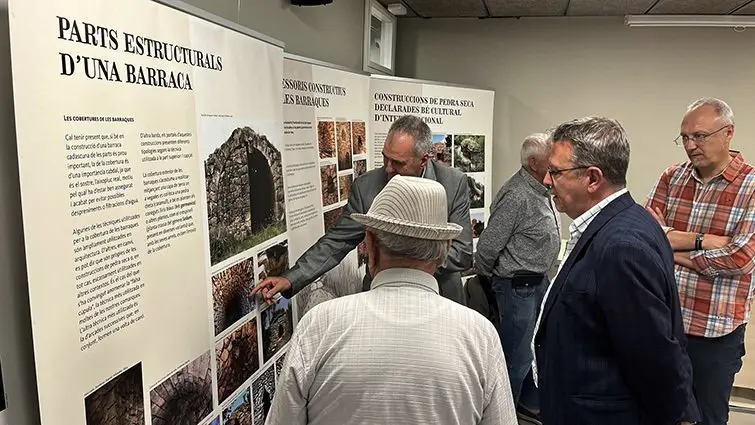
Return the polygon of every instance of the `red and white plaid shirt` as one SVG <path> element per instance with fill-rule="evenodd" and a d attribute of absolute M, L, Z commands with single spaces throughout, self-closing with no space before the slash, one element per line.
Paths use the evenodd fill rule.
<path fill-rule="evenodd" d="M 681 303 L 681 309 L 686 333 L 694 336 L 715 337 L 726 335 L 749 320 L 751 299 L 753 295 L 752 279 L 755 251 L 755 169 L 745 162 L 740 152 L 732 152 L 733 159 L 728 167 L 720 174 L 706 183 L 702 182 L 690 162 L 668 168 L 650 193 L 646 206 L 661 209 L 668 227 L 681 231 L 731 237 L 730 245 L 720 249 L 693 251 L 690 256 L 694 264 L 700 272 L 676 264 L 675 271 Z"/>

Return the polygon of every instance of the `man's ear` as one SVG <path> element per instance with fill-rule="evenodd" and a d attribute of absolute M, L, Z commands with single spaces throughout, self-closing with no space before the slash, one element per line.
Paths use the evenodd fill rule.
<path fill-rule="evenodd" d="M 588 179 L 588 190 L 592 192 L 598 190 L 600 184 L 605 178 L 603 174 L 602 170 L 596 167 L 591 167 L 586 170 L 586 175 Z"/>

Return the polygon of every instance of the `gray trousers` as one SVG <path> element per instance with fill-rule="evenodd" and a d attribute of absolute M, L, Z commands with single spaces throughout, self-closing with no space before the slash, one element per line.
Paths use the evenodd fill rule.
<path fill-rule="evenodd" d="M 454 273 L 436 273 L 434 277 L 438 280 L 440 295 L 451 300 L 466 306 L 466 299 L 461 280 L 461 275 L 458 271 Z M 364 275 L 362 291 L 369 291 L 370 289 L 372 278 L 368 272 Z"/>

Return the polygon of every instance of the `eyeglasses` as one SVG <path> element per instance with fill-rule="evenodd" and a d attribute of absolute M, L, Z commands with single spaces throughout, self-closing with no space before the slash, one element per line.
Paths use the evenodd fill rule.
<path fill-rule="evenodd" d="M 578 166 L 580 167 L 576 167 L 564 169 L 557 169 L 552 167 L 548 167 L 548 172 L 551 176 L 552 177 L 556 177 L 562 173 L 575 170 L 584 169 L 590 168 L 590 166 Z"/>
<path fill-rule="evenodd" d="M 690 135 L 684 134 L 680 134 L 673 142 L 678 146 L 682 146 L 691 140 L 693 140 L 698 145 L 707 141 L 707 139 L 716 134 L 720 132 L 730 126 L 732 124 L 728 124 L 715 131 L 708 133 L 704 133 L 700 132 Z"/>

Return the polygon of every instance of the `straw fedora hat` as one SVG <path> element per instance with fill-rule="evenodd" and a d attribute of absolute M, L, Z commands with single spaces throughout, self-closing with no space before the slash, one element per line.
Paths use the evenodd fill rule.
<path fill-rule="evenodd" d="M 427 240 L 448 240 L 452 239 L 461 233 L 463 228 L 459 225 L 454 223 L 448 223 L 446 191 L 440 183 L 424 178 L 395 175 L 375 198 L 367 214 L 352 213 L 351 218 L 367 227 L 398 235 Z"/>

